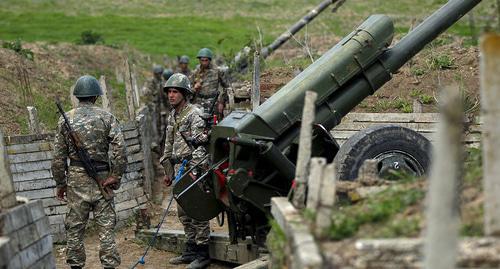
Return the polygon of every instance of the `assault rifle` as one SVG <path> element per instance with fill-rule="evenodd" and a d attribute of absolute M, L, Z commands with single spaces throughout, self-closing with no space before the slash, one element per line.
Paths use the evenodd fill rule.
<path fill-rule="evenodd" d="M 103 181 L 98 176 L 97 170 L 94 166 L 88 152 L 84 147 L 78 135 L 71 126 L 59 101 L 56 101 L 57 108 L 64 119 L 64 126 L 66 129 L 72 145 L 73 145 L 82 164 L 86 172 L 90 177 L 94 179 L 98 186 L 100 191 L 105 199 L 108 200 L 113 199 L 114 195 L 113 191 L 109 188 L 103 186 Z"/>

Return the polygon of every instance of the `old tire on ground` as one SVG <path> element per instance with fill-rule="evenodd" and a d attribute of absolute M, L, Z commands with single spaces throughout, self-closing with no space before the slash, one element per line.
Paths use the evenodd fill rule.
<path fill-rule="evenodd" d="M 424 175 L 428 170 L 430 163 L 431 145 L 428 139 L 415 131 L 407 128 L 395 125 L 384 125 L 371 127 L 358 132 L 347 140 L 341 147 L 334 159 L 334 162 L 337 168 L 337 178 L 341 180 L 355 180 L 358 175 L 358 170 L 366 159 L 376 159 L 378 162 L 377 167 L 380 175 L 385 176 L 392 170 L 402 171 L 418 176 Z"/>

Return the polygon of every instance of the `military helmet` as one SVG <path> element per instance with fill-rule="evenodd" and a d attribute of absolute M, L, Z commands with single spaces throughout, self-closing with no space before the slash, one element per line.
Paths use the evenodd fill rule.
<path fill-rule="evenodd" d="M 153 72 L 154 74 L 158 74 L 160 75 L 162 74 L 164 70 L 162 66 L 158 65 L 155 65 L 153 68 Z"/>
<path fill-rule="evenodd" d="M 103 95 L 103 94 L 102 90 L 98 81 L 95 77 L 89 75 L 86 75 L 82 76 L 78 79 L 74 88 L 73 95 L 77 97 L 84 97 L 99 96 Z"/>
<path fill-rule="evenodd" d="M 173 70 L 169 68 L 168 68 L 164 70 L 162 74 L 162 75 L 166 82 L 174 73 Z"/>
<path fill-rule="evenodd" d="M 200 58 L 209 58 L 211 60 L 213 58 L 213 54 L 211 50 L 207 48 L 204 48 L 200 49 L 197 55 L 198 60 Z"/>
<path fill-rule="evenodd" d="M 185 95 L 190 95 L 194 94 L 193 90 L 191 88 L 190 82 L 187 76 L 181 73 L 174 73 L 165 83 L 163 89 L 166 90 L 169 88 L 174 88 L 180 90 Z"/>
<path fill-rule="evenodd" d="M 181 63 L 188 64 L 190 59 L 189 58 L 187 55 L 182 55 L 179 60 L 178 62 Z"/>

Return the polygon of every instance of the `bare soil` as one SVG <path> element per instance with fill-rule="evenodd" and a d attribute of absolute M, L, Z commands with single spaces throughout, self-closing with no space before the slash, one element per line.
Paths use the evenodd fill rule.
<path fill-rule="evenodd" d="M 143 254 L 148 244 L 135 239 L 135 224 L 118 229 L 116 236 L 116 241 L 122 262 L 119 268 L 131 268 L 139 259 Z M 150 248 L 146 257 L 144 265 L 139 265 L 135 268 L 185 268 L 187 265 L 171 265 L 167 263 L 169 259 L 178 255 L 178 254 L 161 250 Z M 99 251 L 99 241 L 97 233 L 93 229 L 87 232 L 85 243 L 87 259 L 85 268 L 100 268 Z M 176 205 L 174 200 L 161 229 L 182 230 L 183 226 L 179 221 L 176 211 Z M 157 205 L 151 204 L 148 209 L 151 219 L 151 225 L 156 226 L 161 220 L 165 208 L 169 201 L 165 199 L 163 205 Z M 57 268 L 66 268 L 65 255 L 65 245 L 55 245 L 54 250 Z M 227 226 L 219 227 L 216 221 L 212 220 L 210 224 L 211 232 L 224 233 L 228 233 Z M 216 269 L 225 269 L 235 267 L 230 264 L 214 261 L 209 268 Z M 171 189 L 167 188 L 166 193 L 171 193 Z"/>

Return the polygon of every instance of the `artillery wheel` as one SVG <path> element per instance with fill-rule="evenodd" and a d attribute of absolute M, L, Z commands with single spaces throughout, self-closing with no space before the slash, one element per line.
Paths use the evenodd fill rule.
<path fill-rule="evenodd" d="M 358 132 L 347 140 L 341 147 L 334 159 L 337 169 L 337 178 L 341 180 L 355 180 L 358 175 L 358 170 L 366 159 L 374 159 L 378 161 L 377 168 L 381 177 L 387 176 L 391 170 L 402 171 L 417 176 L 425 175 L 428 170 L 430 162 L 431 146 L 430 141 L 417 132 L 407 128 L 395 125 L 384 125 L 371 127 Z"/>

